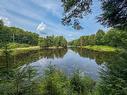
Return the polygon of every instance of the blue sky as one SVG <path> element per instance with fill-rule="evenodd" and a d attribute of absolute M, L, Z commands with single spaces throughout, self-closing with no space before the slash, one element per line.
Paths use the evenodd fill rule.
<path fill-rule="evenodd" d="M 64 26 L 61 23 L 61 18 L 63 13 L 63 9 L 61 6 L 61 0 L 0 0 L 0 19 L 3 19 L 6 25 L 10 26 L 14 26 L 25 29 L 26 30 L 38 33 L 39 34 L 42 36 L 53 35 L 63 35 L 67 40 L 71 40 L 76 39 L 83 35 L 89 35 L 95 33 L 99 29 L 107 30 L 107 28 L 105 28 L 97 22 L 97 21 L 96 17 L 101 13 L 100 4 L 99 0 L 92 0 L 94 1 L 92 7 L 92 13 L 80 20 L 81 23 L 84 28 L 84 29 L 79 31 L 74 29 L 70 27 Z"/>

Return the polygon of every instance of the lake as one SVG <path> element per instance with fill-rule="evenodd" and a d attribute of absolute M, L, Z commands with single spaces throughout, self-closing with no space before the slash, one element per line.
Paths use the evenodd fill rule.
<path fill-rule="evenodd" d="M 115 53 L 97 52 L 85 49 L 77 48 L 70 48 L 66 49 L 54 49 L 36 50 L 23 53 L 19 54 L 15 56 L 8 55 L 0 57 L 0 91 L 1 95 L 11 95 L 6 93 L 18 93 L 23 90 L 26 91 L 30 91 L 34 92 L 33 95 L 43 95 L 41 94 L 37 94 L 38 92 L 41 93 L 37 90 L 41 87 L 37 87 L 43 82 L 45 82 L 42 75 L 44 74 L 45 68 L 46 70 L 49 65 L 55 65 L 55 67 L 63 71 L 68 77 L 68 78 L 77 70 L 79 70 L 81 75 L 84 75 L 89 77 L 93 79 L 96 87 L 98 88 L 97 91 L 105 93 L 106 94 L 99 94 L 101 95 L 116 95 L 116 93 L 120 93 L 117 95 L 127 95 L 127 53 L 126 51 L 118 53 Z M 21 94 L 14 94 L 17 95 L 23 95 Z M 95 87 L 95 91 L 96 93 L 96 89 Z M 98 89 L 102 88 L 101 89 L 101 90 Z M 98 94 L 94 94 L 97 95 L 99 95 Z"/>
<path fill-rule="evenodd" d="M 53 49 L 30 51 L 25 53 L 19 54 L 15 56 L 10 56 L 8 64 L 8 65 L 9 66 L 5 65 L 7 61 L 4 56 L 1 56 L 0 59 L 0 67 L 2 68 L 1 71 L 4 67 L 4 70 L 6 67 L 11 68 L 25 67 L 27 65 L 33 66 L 36 70 L 38 74 L 39 75 L 43 74 L 43 72 L 48 65 L 50 64 L 54 65 L 65 73 L 65 74 L 70 75 L 76 70 L 80 70 L 81 74 L 83 74 L 91 77 L 92 79 L 97 80 L 99 79 L 99 73 L 101 68 L 105 68 L 105 66 L 104 64 L 115 54 L 111 53 L 97 52 L 85 49 L 75 48 L 70 48 L 66 49 Z"/>

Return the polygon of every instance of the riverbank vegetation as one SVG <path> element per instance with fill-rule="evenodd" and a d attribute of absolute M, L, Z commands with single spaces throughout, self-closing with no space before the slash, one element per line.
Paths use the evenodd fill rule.
<path fill-rule="evenodd" d="M 27 31 L 25 31 L 19 28 L 14 27 L 10 27 L 6 26 L 2 25 L 4 26 L 0 26 L 0 42 L 0 46 L 3 46 L 1 44 L 6 43 L 15 43 L 13 42 L 17 43 L 22 44 L 34 45 L 38 45 L 38 41 L 39 35 L 38 34 Z"/>
<path fill-rule="evenodd" d="M 90 95 L 93 93 L 95 85 L 95 81 L 90 78 L 86 76 L 82 75 L 81 74 L 79 71 L 75 71 L 70 77 L 66 76 L 63 72 L 56 68 L 56 67 L 49 65 L 45 70 L 43 76 L 40 76 L 38 80 L 35 80 L 34 77 L 36 75 L 36 71 L 32 68 L 33 67 L 27 66 L 22 69 L 21 68 L 16 70 L 9 70 L 6 72 L 10 72 L 8 76 L 8 73 L 7 76 L 4 76 L 4 80 L 1 81 L 0 86 L 0 94 L 3 95 L 13 94 L 18 95 L 71 95 Z M 8 78 L 9 76 L 9 80 L 8 82 Z M 11 89 L 12 88 L 14 89 Z M 4 90 L 5 89 L 7 90 Z"/>
<path fill-rule="evenodd" d="M 81 48 L 84 48 L 96 51 L 101 52 L 120 52 L 121 50 L 121 49 L 109 46 L 103 46 L 101 45 L 97 46 L 99 45 L 96 45 L 92 46 L 81 46 Z"/>
<path fill-rule="evenodd" d="M 4 52 L 6 49 L 10 51 L 11 53 L 11 55 L 16 55 L 29 52 L 29 51 L 33 51 L 41 49 L 39 46 L 31 46 L 27 44 L 22 44 L 14 43 L 10 43 L 6 45 L 3 45 L 5 46 L 1 48 L 0 51 L 0 55 L 1 57 L 4 53 Z"/>
<path fill-rule="evenodd" d="M 113 28 L 108 31 L 109 32 L 105 32 L 102 30 L 97 30 L 99 31 L 95 34 L 94 34 L 87 36 L 81 36 L 79 39 L 75 40 L 72 41 L 68 43 L 68 42 L 67 41 L 63 36 L 55 36 L 39 37 L 39 35 L 35 33 L 29 32 L 23 30 L 18 28 L 12 27 L 2 26 L 1 24 L 0 29 L 0 39 L 1 37 L 0 46 L 1 48 L 4 47 L 4 44 L 8 44 L 8 46 L 10 49 L 17 48 L 21 48 L 35 46 L 40 46 L 42 48 L 49 48 L 53 49 L 58 48 L 67 48 L 67 45 L 69 44 L 70 46 L 79 47 L 85 48 L 97 51 L 113 52 L 121 50 L 115 48 L 122 48 L 126 49 L 127 45 L 127 39 L 126 30 L 123 29 L 121 30 L 117 28 Z"/>
<path fill-rule="evenodd" d="M 15 69 L 13 69 L 7 66 L 7 67 L 0 72 L 1 79 L 0 84 L 0 94 L 3 95 L 13 94 L 16 95 L 109 95 L 111 94 L 116 95 L 118 92 L 119 94 L 118 95 L 126 95 L 126 86 L 127 86 L 126 82 L 126 78 L 125 76 L 127 72 L 126 69 L 127 65 L 125 62 L 127 61 L 126 54 L 127 53 L 122 53 L 115 56 L 112 56 L 111 59 L 108 59 L 107 62 L 111 64 L 106 64 L 108 68 L 107 71 L 105 68 L 101 68 L 100 75 L 101 80 L 99 81 L 95 81 L 89 77 L 83 74 L 78 70 L 76 70 L 68 76 L 63 71 L 52 65 L 48 65 L 43 72 L 43 75 L 39 75 L 34 68 L 29 65 L 24 66 L 26 67 Z M 121 59 L 119 59 L 119 56 L 121 56 Z M 122 61 L 120 60 L 124 60 L 124 62 Z M 4 70 L 5 70 L 7 71 L 5 72 Z M 119 63 L 122 62 L 121 64 Z M 119 77 L 118 75 L 119 73 Z"/>
<path fill-rule="evenodd" d="M 69 45 L 79 47 L 86 48 L 99 51 L 111 51 L 120 50 L 115 48 L 122 48 L 126 49 L 127 47 L 127 37 L 126 30 L 122 30 L 116 29 L 112 28 L 114 29 L 111 29 L 107 32 L 102 31 L 104 30 L 97 30 L 99 31 L 95 34 L 88 36 L 81 36 L 79 39 L 71 41 L 70 43 L 69 41 Z"/>
<path fill-rule="evenodd" d="M 80 48 L 80 52 L 82 56 L 90 56 L 92 57 L 88 57 L 92 59 L 92 58 L 95 59 L 94 57 L 100 56 L 99 60 L 103 60 L 103 62 L 99 62 L 102 63 L 104 62 L 105 64 L 108 68 L 102 67 L 100 71 L 100 76 L 101 80 L 96 81 L 87 76 L 85 73 L 80 72 L 80 70 L 76 70 L 72 73 L 66 74 L 59 68 L 53 65 L 48 65 L 48 67 L 44 69 L 43 73 L 43 74 L 38 73 L 36 67 L 32 66 L 29 64 L 27 64 L 17 68 L 14 68 L 10 62 L 10 52 L 7 50 L 4 51 L 4 53 L 6 60 L 4 66 L 5 67 L 1 67 L 0 74 L 0 80 L 1 78 L 0 85 L 0 94 L 3 95 L 13 94 L 16 95 L 48 95 L 46 94 L 53 95 L 96 95 L 111 94 L 116 95 L 117 93 L 121 93 L 117 95 L 126 95 L 126 78 L 125 76 L 127 72 L 126 71 L 127 64 L 126 63 L 127 60 L 126 55 L 127 53 L 125 52 L 118 54 L 114 56 L 106 56 L 109 58 L 105 58 L 105 55 L 103 59 L 101 53 L 95 56 L 88 55 L 90 54 L 90 52 L 86 55 L 84 51 L 81 49 Z M 47 53 L 52 57 L 49 58 L 54 57 L 50 55 L 53 54 L 51 51 L 51 53 Z M 27 56 L 30 54 L 26 55 L 26 54 L 23 56 Z M 97 54 L 96 51 L 95 54 Z M 56 53 L 55 57 L 57 55 Z"/>
<path fill-rule="evenodd" d="M 31 50 L 37 50 L 41 48 L 67 48 L 67 40 L 62 36 L 53 37 L 55 36 L 39 37 L 38 34 L 23 30 L 19 28 L 13 27 L 4 26 L 4 23 L 0 19 L 0 47 L 2 52 L 5 59 L 5 64 L 0 67 L 0 95 L 127 95 L 127 55 L 126 50 L 117 54 L 113 56 L 108 57 L 104 59 L 101 55 L 92 56 L 90 57 L 94 59 L 99 56 L 98 64 L 103 62 L 104 64 L 100 66 L 100 80 L 96 81 L 85 75 L 78 70 L 77 70 L 68 76 L 61 70 L 49 65 L 44 71 L 42 75 L 39 75 L 35 68 L 26 63 L 26 64 L 17 68 L 11 67 L 10 56 L 18 53 L 16 52 L 25 52 Z M 87 36 L 81 36 L 79 39 L 69 42 L 69 45 L 76 47 L 81 47 L 79 52 L 83 52 L 82 48 L 85 48 L 100 52 L 102 51 L 106 52 L 113 51 L 111 52 L 118 51 L 121 49 L 127 49 L 127 0 L 100 0 L 101 4 L 102 14 L 98 17 L 98 21 L 104 26 L 113 27 L 107 33 L 102 30 L 98 30 L 96 34 L 91 35 Z M 62 7 L 64 7 L 64 15 L 62 19 L 63 25 L 71 25 L 73 28 L 78 30 L 84 28 L 80 24 L 79 19 L 91 12 L 90 6 L 92 5 L 92 0 L 61 0 L 62 3 Z M 53 55 L 52 52 L 48 54 L 52 57 L 56 58 L 59 55 Z M 91 55 L 85 55 L 83 53 L 79 55 L 85 56 L 89 56 Z M 31 4 L 35 4 L 32 1 Z M 88 54 L 90 52 L 87 50 Z M 95 63 L 95 60 L 91 60 L 94 61 Z M 63 55 L 60 56 L 63 57 Z M 90 68 L 93 69 L 95 68 Z"/>
<path fill-rule="evenodd" d="M 40 37 L 39 40 L 39 46 L 43 48 L 49 47 L 56 48 L 61 48 L 59 47 L 63 48 L 61 47 L 66 48 L 67 48 L 67 40 L 62 36 L 48 36 L 45 38 Z"/>
<path fill-rule="evenodd" d="M 22 49 L 26 50 L 24 49 L 25 47 L 27 51 L 29 47 L 29 49 L 33 49 L 30 47 L 40 46 L 42 48 L 64 48 L 62 47 L 66 48 L 67 47 L 67 43 L 66 39 L 62 36 L 53 36 L 41 37 L 40 38 L 38 34 L 23 30 L 19 28 L 13 27 L 4 26 L 4 24 L 1 24 L 0 27 L 0 47 L 2 52 L 2 48 L 3 48 L 7 45 L 9 49 L 13 49 L 18 48 L 18 50 L 20 49 L 24 50 Z M 0 19 L 1 23 L 3 23 L 2 19 L 1 21 Z"/>

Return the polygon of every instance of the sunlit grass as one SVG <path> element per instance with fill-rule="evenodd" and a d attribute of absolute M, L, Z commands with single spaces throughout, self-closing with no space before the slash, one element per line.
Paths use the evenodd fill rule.
<path fill-rule="evenodd" d="M 10 50 L 12 55 L 17 55 L 18 54 L 27 52 L 33 50 L 39 50 L 41 48 L 38 46 L 29 46 L 31 47 L 26 47 L 20 48 L 8 49 Z M 5 49 L 0 49 L 0 55 L 4 54 L 3 53 L 3 50 Z"/>
<path fill-rule="evenodd" d="M 8 48 L 14 49 L 15 48 L 20 48 L 18 47 L 22 48 L 26 47 L 30 47 L 30 45 L 26 44 L 13 43 L 9 43 L 8 46 Z"/>
<path fill-rule="evenodd" d="M 95 51 L 104 52 L 114 52 L 121 51 L 121 49 L 109 46 L 100 46 L 102 45 L 98 46 L 96 45 L 94 46 L 82 46 L 82 48 L 90 49 Z"/>

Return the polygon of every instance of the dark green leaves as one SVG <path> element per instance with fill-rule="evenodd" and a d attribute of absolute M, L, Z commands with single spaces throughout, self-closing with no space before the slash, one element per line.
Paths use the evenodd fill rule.
<path fill-rule="evenodd" d="M 125 0 L 101 0 L 102 7 L 101 7 L 103 11 L 103 12 L 100 16 L 99 18 L 98 16 L 98 21 L 101 22 L 102 25 L 105 25 L 109 27 L 116 27 L 123 28 L 127 28 L 127 1 Z"/>
<path fill-rule="evenodd" d="M 70 25 L 75 29 L 79 30 L 82 29 L 82 26 L 80 26 L 79 19 L 83 18 L 83 16 L 88 14 L 88 12 L 89 14 L 91 10 L 90 7 L 91 3 L 92 5 L 92 0 L 61 0 L 64 8 L 64 15 L 62 19 L 62 24 L 65 25 Z"/>

